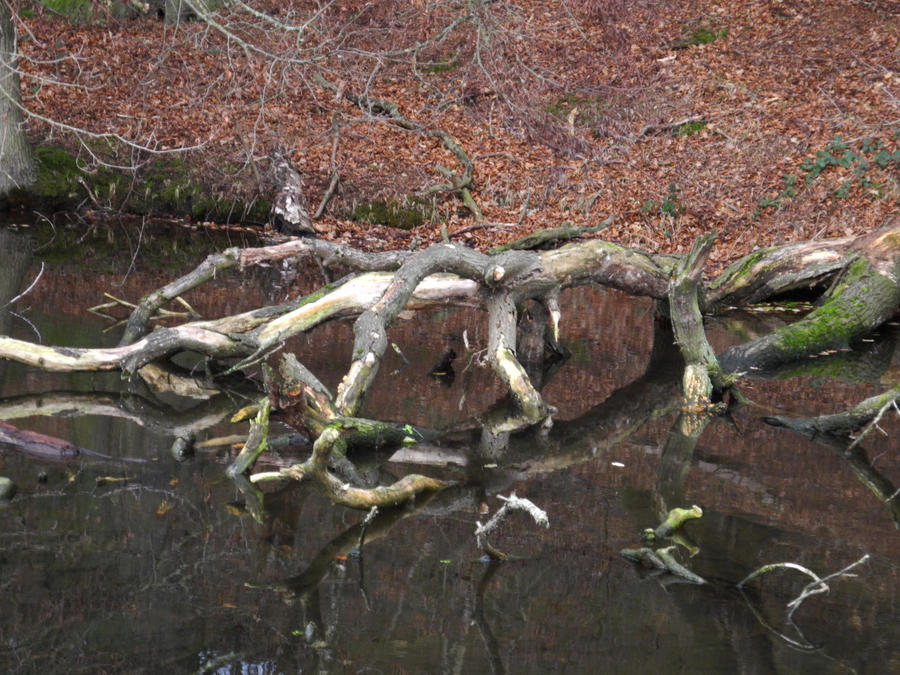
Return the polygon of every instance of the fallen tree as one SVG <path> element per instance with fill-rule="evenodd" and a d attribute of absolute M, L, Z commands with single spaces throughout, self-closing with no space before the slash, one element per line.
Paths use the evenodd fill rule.
<path fill-rule="evenodd" d="M 281 472 L 279 478 L 316 479 L 334 500 L 364 508 L 393 504 L 418 492 L 443 487 L 436 480 L 408 481 L 397 491 L 335 484 L 323 468 L 340 444 L 371 442 L 374 435 L 384 439 L 385 426 L 355 419 L 364 396 L 375 378 L 388 344 L 387 331 L 400 312 L 450 305 L 478 306 L 488 314 L 489 335 L 482 363 L 493 370 L 509 391 L 509 404 L 489 414 L 486 432 L 498 437 L 531 425 L 551 426 L 555 409 L 543 398 L 519 358 L 519 320 L 528 306 L 529 314 L 545 318 L 544 337 L 547 346 L 557 353 L 564 324 L 557 300 L 562 289 L 587 284 L 598 284 L 658 300 L 659 312 L 670 320 L 685 363 L 682 412 L 695 417 L 722 411 L 716 404 L 746 374 L 755 374 L 829 350 L 848 347 L 894 315 L 900 302 L 900 219 L 896 217 L 878 231 L 864 236 L 801 243 L 761 250 L 739 260 L 710 282 L 703 279 L 704 262 L 715 241 L 715 232 L 699 238 L 688 256 L 652 254 L 599 240 L 578 241 L 550 251 L 505 250 L 492 256 L 447 242 L 416 252 L 366 253 L 341 244 L 306 237 L 260 248 L 231 249 L 212 255 L 193 271 L 141 299 L 129 318 L 121 343 L 115 348 L 87 349 L 46 346 L 0 336 L 0 357 L 55 371 L 119 370 L 127 377 L 142 377 L 152 386 L 181 386 L 197 376 L 169 371 L 160 379 L 158 370 L 168 357 L 183 351 L 199 352 L 208 358 L 208 376 L 193 384 L 198 398 L 214 387 L 216 379 L 264 361 L 290 337 L 334 318 L 355 317 L 352 362 L 333 396 L 302 363 L 290 370 L 290 386 L 277 386 L 287 376 L 276 376 L 268 388 L 276 409 L 292 397 L 298 402 L 291 418 L 318 439 L 310 460 Z M 353 272 L 301 299 L 213 320 L 194 321 L 150 332 L 149 319 L 167 303 L 226 270 L 314 257 L 322 270 Z M 716 356 L 706 339 L 702 316 L 777 297 L 793 291 L 821 291 L 821 304 L 802 320 Z M 394 442 L 403 442 L 402 426 L 394 424 Z M 251 469 L 255 456 L 235 470 L 238 475 Z M 339 497 L 354 489 L 352 500 Z"/>

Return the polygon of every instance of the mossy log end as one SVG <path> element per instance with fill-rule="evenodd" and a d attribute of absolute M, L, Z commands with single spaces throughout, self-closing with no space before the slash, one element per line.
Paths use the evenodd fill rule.
<path fill-rule="evenodd" d="M 824 304 L 802 319 L 761 338 L 728 349 L 720 356 L 720 364 L 726 373 L 739 373 L 751 370 L 764 370 L 827 350 L 847 347 L 892 317 L 900 304 L 900 257 L 894 264 L 894 270 L 879 270 L 866 256 L 859 256 L 846 267 L 838 284 L 833 288 Z"/>
<path fill-rule="evenodd" d="M 642 533 L 642 538 L 646 541 L 652 541 L 670 536 L 686 522 L 693 519 L 697 519 L 702 517 L 703 513 L 702 509 L 697 505 L 693 505 L 690 509 L 678 508 L 674 508 L 670 510 L 665 520 L 655 529 L 649 528 Z"/>

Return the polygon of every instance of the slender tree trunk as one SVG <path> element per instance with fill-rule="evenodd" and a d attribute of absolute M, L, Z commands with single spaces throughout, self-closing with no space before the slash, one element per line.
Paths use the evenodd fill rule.
<path fill-rule="evenodd" d="M 18 75 L 16 71 L 16 46 L 15 31 L 9 6 L 4 2 L 0 2 L 0 204 L 12 188 L 29 186 L 35 181 L 35 170 L 33 158 L 24 130 L 24 119 L 20 108 L 21 100 Z"/>

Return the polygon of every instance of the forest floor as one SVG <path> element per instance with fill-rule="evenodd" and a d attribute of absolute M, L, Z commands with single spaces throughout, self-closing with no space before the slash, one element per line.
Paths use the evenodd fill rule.
<path fill-rule="evenodd" d="M 247 197 L 267 191 L 268 151 L 275 141 L 285 146 L 303 175 L 313 212 L 336 172 L 340 189 L 316 224 L 321 236 L 375 250 L 439 242 L 444 227 L 452 239 L 483 250 L 564 222 L 588 228 L 613 215 L 610 226 L 595 236 L 648 251 L 686 251 L 694 237 L 715 227 L 721 235 L 710 261 L 717 268 L 758 246 L 870 231 L 900 207 L 900 12 L 896 1 L 801 0 L 659 1 L 586 0 L 485 3 L 475 29 L 464 22 L 437 40 L 428 39 L 453 20 L 456 3 L 340 3 L 345 20 L 317 33 L 282 62 L 240 43 L 258 35 L 244 26 L 227 40 L 201 21 L 172 27 L 148 17 L 76 23 L 41 9 L 21 14 L 19 30 L 25 106 L 39 115 L 98 134 L 113 133 L 159 149 L 195 146 L 185 161 L 219 192 Z M 439 167 L 460 171 L 457 160 L 428 129 L 450 132 L 474 163 L 472 194 L 484 215 L 478 223 L 452 193 L 429 194 L 430 187 L 445 180 Z M 312 71 L 321 72 L 340 90 L 391 101 L 418 127 L 410 131 L 317 85 Z M 427 221 L 406 230 L 375 223 L 379 203 L 382 208 L 427 209 Z M 29 129 L 35 142 L 60 141 L 78 147 L 60 128 L 32 118 Z M 269 11 L 286 23 L 305 3 L 270 3 Z M 404 44 L 428 45 L 400 53 Z M 148 156 L 134 150 L 134 162 Z"/>

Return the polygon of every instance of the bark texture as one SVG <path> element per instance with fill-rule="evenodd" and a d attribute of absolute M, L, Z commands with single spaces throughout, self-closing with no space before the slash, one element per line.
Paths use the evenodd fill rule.
<path fill-rule="evenodd" d="M 16 68 L 16 37 L 9 6 L 3 1 L 0 5 L 0 202 L 13 188 L 22 188 L 30 186 L 35 181 L 35 168 L 32 153 L 24 129 L 19 78 Z"/>
<path fill-rule="evenodd" d="M 663 463 L 672 486 L 661 491 L 661 499 L 675 507 L 681 472 L 703 428 L 720 407 L 709 402 L 714 385 L 721 393 L 743 374 L 811 356 L 824 349 L 848 345 L 891 317 L 900 303 L 900 218 L 878 231 L 861 237 L 791 245 L 752 254 L 709 283 L 703 282 L 704 263 L 715 241 L 715 232 L 700 237 L 686 256 L 652 254 L 597 240 L 569 244 L 553 251 L 508 250 L 491 256 L 453 244 L 439 244 L 422 251 L 369 254 L 342 245 L 307 238 L 272 247 L 230 250 L 211 256 L 195 270 L 144 298 L 136 307 L 119 348 L 81 349 L 40 345 L 0 336 L 0 356 L 51 370 L 119 369 L 127 374 L 138 373 L 181 351 L 199 352 L 217 360 L 234 359 L 230 372 L 264 360 L 290 337 L 334 318 L 355 317 L 351 363 L 333 396 L 302 363 L 286 358 L 272 401 L 273 409 L 296 409 L 293 420 L 317 438 L 312 458 L 283 471 L 244 478 L 266 441 L 262 416 L 234 474 L 254 496 L 257 482 L 312 479 L 335 502 L 358 508 L 398 504 L 420 493 L 441 489 L 445 483 L 414 475 L 388 486 L 358 487 L 344 449 L 387 439 L 392 446 L 428 439 L 428 431 L 355 417 L 380 367 L 388 342 L 387 331 L 401 311 L 454 304 L 480 307 L 488 316 L 487 348 L 482 359 L 505 385 L 509 396 L 482 416 L 480 428 L 484 464 L 509 443 L 510 432 L 532 425 L 550 427 L 555 410 L 540 395 L 541 326 L 518 321 L 528 306 L 545 329 L 547 347 L 558 350 L 567 319 L 559 312 L 558 293 L 567 287 L 595 283 L 666 302 L 681 357 L 683 395 L 678 428 Z M 322 268 L 349 267 L 362 271 L 301 299 L 214 320 L 196 321 L 147 333 L 149 317 L 167 302 L 222 272 L 296 256 L 315 256 Z M 764 299 L 773 291 L 823 285 L 824 280 L 833 283 L 821 306 L 802 320 L 717 356 L 706 338 L 702 316 L 733 302 Z M 531 464 L 533 470 L 572 461 L 567 451 Z M 664 362 L 653 359 L 654 368 L 667 371 L 678 358 L 669 354 Z M 525 367 L 518 351 L 520 330 L 533 335 L 522 344 Z M 674 410 L 667 388 L 665 403 L 652 414 Z M 346 483 L 328 472 L 329 465 L 351 479 Z M 624 419 L 615 429 L 626 430 L 632 426 Z M 650 391 L 639 394 L 644 404 Z"/>

